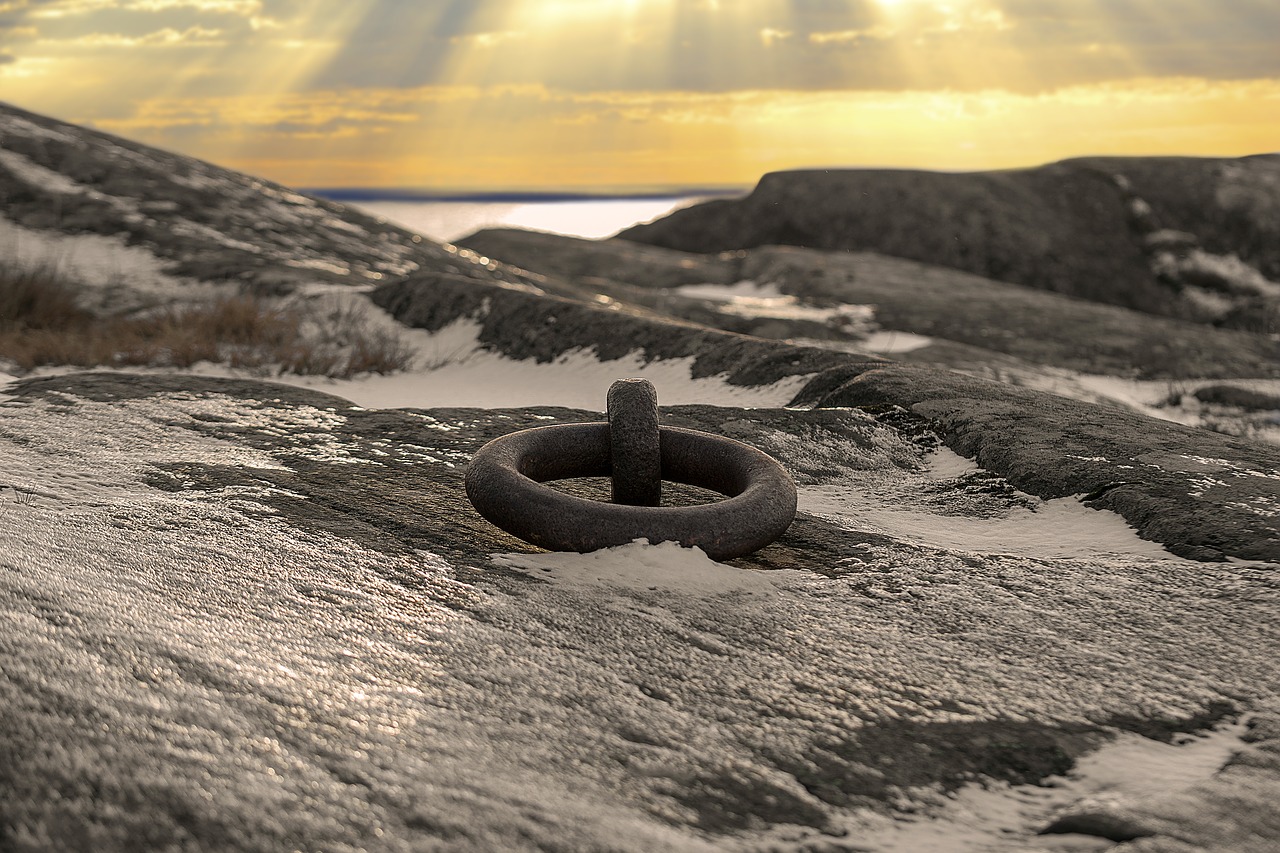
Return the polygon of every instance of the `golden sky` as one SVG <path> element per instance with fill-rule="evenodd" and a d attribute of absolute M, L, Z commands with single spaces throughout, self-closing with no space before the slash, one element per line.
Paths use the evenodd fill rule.
<path fill-rule="evenodd" d="M 304 188 L 355 186 L 477 190 L 744 186 L 765 172 L 784 168 L 889 166 L 952 170 L 1013 167 L 1090 154 L 1240 155 L 1280 150 L 1280 0 L 501 0 L 0 0 L 0 100 Z"/>

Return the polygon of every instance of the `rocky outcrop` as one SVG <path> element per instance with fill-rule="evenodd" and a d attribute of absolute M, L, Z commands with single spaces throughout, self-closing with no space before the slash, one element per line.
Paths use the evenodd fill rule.
<path fill-rule="evenodd" d="M 600 241 L 512 228 L 483 229 L 460 240 L 457 244 L 487 257 L 499 259 L 515 266 L 553 277 L 589 283 L 600 280 L 650 289 L 672 288 L 688 284 L 710 283 L 729 284 L 735 280 L 732 260 L 663 249 L 622 240 Z"/>
<path fill-rule="evenodd" d="M 587 350 L 604 362 L 636 353 L 645 361 L 692 358 L 691 374 L 694 379 L 721 374 L 729 383 L 744 386 L 769 384 L 784 378 L 812 374 L 850 362 L 848 354 L 811 347 L 788 346 L 748 336 L 728 334 L 697 325 L 649 316 L 617 304 L 586 303 L 496 284 L 484 284 L 454 276 L 424 275 L 389 283 L 373 291 L 371 299 L 405 325 L 434 332 L 459 321 L 476 321 L 478 341 L 487 349 L 513 359 L 549 362 L 572 351 Z M 864 360 L 880 363 L 884 360 L 866 356 Z"/>
<path fill-rule="evenodd" d="M 1208 565 L 1130 549 L 1092 527 L 1052 546 L 1024 533 L 975 550 L 965 536 L 1061 511 L 1014 492 L 987 472 L 940 469 L 924 420 L 897 410 L 664 408 L 663 422 L 734 436 L 771 451 L 801 484 L 801 514 L 788 534 L 755 556 L 724 565 L 669 547 L 634 546 L 591 556 L 540 554 L 483 522 L 462 498 L 462 467 L 483 441 L 519 427 L 600 417 L 569 409 L 368 411 L 331 396 L 252 381 L 100 374 L 25 381 L 0 411 L 7 480 L 27 497 L 0 511 L 0 649 L 0 845 L 8 849 L 564 849 L 673 850 L 888 845 L 898 832 L 947 815 L 943 793 L 983 779 L 1028 784 L 1068 771 L 1078 757 L 1131 730 L 1162 738 L 1256 712 L 1251 745 L 1220 774 L 1165 797 L 1113 804 L 1114 816 L 1070 823 L 1074 831 L 1138 826 L 1149 841 L 1227 852 L 1276 835 L 1264 806 L 1280 793 L 1275 751 L 1274 571 L 1242 563 Z M 989 827 L 992 838 L 1034 849 L 1035 832 L 1064 826 L 1052 801 L 1037 811 L 1022 801 L 1020 824 Z M 1087 817 L 1096 804 L 1060 804 Z M 1218 510 L 1216 494 L 1193 499 Z"/>
<path fill-rule="evenodd" d="M 883 328 L 910 332 L 1016 357 L 1027 362 L 1090 373 L 1153 379 L 1272 377 L 1280 375 L 1280 343 L 1270 337 L 1241 330 L 1221 329 L 1001 283 L 954 271 L 870 253 L 822 252 L 784 247 L 771 247 L 748 252 L 740 270 L 745 278 L 776 285 L 782 291 L 814 302 L 833 301 L 873 305 L 877 323 Z"/>
<path fill-rule="evenodd" d="M 955 450 L 1009 479 L 1016 487 L 1045 498 L 1079 494 L 1088 506 L 1117 511 L 1146 537 L 1162 542 L 1173 552 L 1193 559 L 1222 560 L 1230 556 L 1271 561 L 1280 560 L 1280 535 L 1272 522 L 1280 507 L 1280 448 L 1155 420 L 1140 415 L 936 370 L 898 365 L 858 371 L 847 383 L 819 395 L 803 393 L 796 402 L 816 401 L 819 406 L 900 407 L 922 419 Z"/>
<path fill-rule="evenodd" d="M 1153 221 L 1162 227 L 1192 233 L 1203 250 L 1221 256 L 1234 255 L 1267 278 L 1280 282 L 1280 154 L 1272 154 L 1231 159 L 1170 157 L 1162 158 L 1092 158 L 1079 162 L 1124 178 L 1124 188 L 1145 204 Z"/>
<path fill-rule="evenodd" d="M 761 385 L 796 376 L 810 377 L 791 405 L 854 406 L 896 417 L 900 412 L 919 429 L 934 430 L 948 445 L 1030 493 L 1047 499 L 1084 494 L 1091 505 L 1118 511 L 1145 536 L 1193 559 L 1220 560 L 1230 557 L 1280 561 L 1280 538 L 1271 520 L 1280 507 L 1280 449 L 1143 416 L 931 368 L 912 367 L 820 348 L 802 347 L 656 320 L 622 311 L 449 277 L 431 276 L 387 284 L 373 293 L 373 299 L 404 324 L 433 331 L 459 321 L 476 323 L 479 342 L 487 349 L 511 358 L 550 362 L 572 351 L 588 351 L 604 362 L 638 352 L 645 360 L 690 359 L 693 377 L 721 375 L 731 384 Z"/>
<path fill-rule="evenodd" d="M 434 242 L 344 206 L 302 194 L 270 182 L 0 104 L 0 224 L 21 229 L 9 242 L 29 233 L 52 240 L 51 263 L 61 262 L 70 252 L 60 247 L 84 236 L 110 239 L 121 249 L 132 247 L 153 256 L 165 273 L 175 279 L 232 282 L 258 293 L 285 293 L 306 282 L 364 286 L 426 268 L 485 279 L 524 280 L 518 273 Z M 125 262 L 118 262 L 117 276 L 128 279 Z"/>
<path fill-rule="evenodd" d="M 826 251 L 773 245 L 716 256 L 640 248 L 623 240 L 593 241 L 508 229 L 483 231 L 459 242 L 489 256 L 576 285 L 578 301 L 595 302 L 594 294 L 606 294 L 620 304 L 643 307 L 652 314 L 690 321 L 727 331 L 765 337 L 823 341 L 855 351 L 871 330 L 904 332 L 933 338 L 934 344 L 907 356 L 913 360 L 977 370 L 1000 363 L 1003 355 L 1033 365 L 1144 379 L 1280 377 L 1280 343 L 1264 334 L 1216 328 L 999 282 L 950 269 L 867 252 Z M 742 280 L 774 289 L 819 316 L 825 307 L 829 316 L 822 320 L 797 318 L 794 304 L 734 312 L 732 304 L 681 292 L 681 284 L 726 284 Z M 853 324 L 834 307 L 864 308 L 867 321 Z"/>
<path fill-rule="evenodd" d="M 875 170 L 817 170 L 767 174 L 749 196 L 738 200 L 717 200 L 679 210 L 660 220 L 628 229 L 618 236 L 627 240 L 694 252 L 717 252 L 777 244 L 832 250 L 872 251 L 955 269 L 994 279 L 1158 314 L 1225 321 L 1232 312 L 1218 305 L 1210 312 L 1202 301 L 1180 291 L 1182 286 L 1201 286 L 1170 274 L 1169 258 L 1145 241 L 1162 229 L 1184 232 L 1220 261 L 1207 265 L 1220 272 L 1239 265 L 1231 281 L 1280 281 L 1280 216 L 1277 212 L 1280 156 L 1233 159 L 1153 158 L 1087 158 L 1022 170 L 962 174 Z M 1265 318 L 1265 308 L 1253 305 L 1235 323 L 1249 329 Z"/>

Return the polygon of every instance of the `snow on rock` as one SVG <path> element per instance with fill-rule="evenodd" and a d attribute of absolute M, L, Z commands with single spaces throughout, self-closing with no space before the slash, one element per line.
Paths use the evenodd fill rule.
<path fill-rule="evenodd" d="M 0 150 L 0 164 L 8 170 L 11 174 L 31 187 L 44 189 L 56 193 L 71 195 L 87 193 L 87 188 L 67 178 L 59 173 L 36 164 L 27 158 L 13 151 Z"/>
<path fill-rule="evenodd" d="M 632 375 L 641 363 L 651 369 L 671 368 L 693 379 L 716 377 L 750 395 L 755 388 L 800 380 L 823 369 L 851 361 L 846 354 L 809 347 L 784 346 L 774 342 L 695 326 L 619 305 L 554 296 L 527 288 L 462 280 L 455 276 L 429 274 L 384 284 L 372 292 L 371 300 L 402 324 L 434 334 L 462 320 L 475 323 L 475 338 L 486 351 L 517 361 L 545 365 L 581 353 L 615 371 L 612 376 Z M 499 387 L 513 387 L 504 381 Z"/>
<path fill-rule="evenodd" d="M 225 286 L 176 277 L 165 270 L 167 265 L 151 251 L 138 246 L 129 246 L 121 237 L 92 234 L 63 235 L 52 232 L 25 228 L 0 218 L 0 249 L 7 261 L 25 269 L 48 269 L 77 285 L 79 302 L 88 309 L 115 313 L 167 302 L 179 295 L 187 299 L 210 298 L 225 290 Z"/>
<path fill-rule="evenodd" d="M 682 548 L 676 543 L 669 542 L 652 545 L 644 538 L 633 543 L 584 554 L 499 554 L 492 557 L 495 565 L 525 571 L 531 577 L 583 590 L 607 591 L 611 589 L 676 593 L 681 595 L 718 596 L 725 595 L 733 597 L 759 595 L 776 598 L 776 588 L 769 580 L 775 574 L 733 568 L 712 560 L 699 548 Z"/>
<path fill-rule="evenodd" d="M 917 853 L 922 850 L 941 853 L 1082 853 L 1111 850 L 1116 842 L 1111 838 L 1081 832 L 1083 826 L 1071 827 L 1071 833 L 1040 834 L 1029 838 L 1028 834 L 1048 825 L 1060 826 L 1059 816 L 1099 802 L 1115 803 L 1145 798 L 1174 796 L 1209 780 L 1240 751 L 1249 747 L 1241 738 L 1246 726 L 1232 723 L 1174 744 L 1125 733 L 1095 752 L 1081 758 L 1069 774 L 1050 777 L 1037 786 L 1015 786 L 1004 783 L 972 783 L 933 800 L 934 812 L 925 816 L 887 817 L 849 828 L 863 848 L 884 853 Z"/>
<path fill-rule="evenodd" d="M 1224 293 L 1229 296 L 1261 296 L 1273 298 L 1280 296 L 1280 283 L 1268 279 L 1254 267 L 1243 261 L 1235 254 L 1215 254 L 1204 251 L 1198 247 L 1187 250 L 1175 251 L 1160 250 L 1152 255 L 1152 268 L 1154 273 L 1186 286 Z"/>
<path fill-rule="evenodd" d="M 731 285 L 703 284 L 686 285 L 676 288 L 674 292 L 680 295 L 700 298 L 721 303 L 721 310 L 747 317 L 766 317 L 780 319 L 800 319 L 821 321 L 830 323 L 839 322 L 847 325 L 859 322 L 865 325 L 874 317 L 874 306 L 846 304 L 820 306 L 803 303 L 795 297 L 781 293 L 775 285 L 742 281 Z"/>
<path fill-rule="evenodd" d="M 936 342 L 934 338 L 909 332 L 893 330 L 879 330 L 872 333 L 859 342 L 859 346 L 868 352 L 884 355 L 906 353 L 925 348 L 932 345 Z"/>
<path fill-rule="evenodd" d="M 1077 494 L 1093 509 L 1115 509 L 1137 528 L 1145 539 L 1160 542 L 1179 555 L 1211 561 L 1239 557 L 1280 562 L 1280 532 L 1258 508 L 1271 506 L 1280 495 L 1280 483 L 1252 475 L 1216 477 L 1189 461 L 1196 455 L 1221 459 L 1236 472 L 1272 470 L 1280 466 L 1280 452 L 1274 447 L 1170 423 L 1159 422 L 1123 409 L 1098 406 L 949 373 L 896 364 L 861 370 L 837 388 L 816 378 L 796 400 L 822 406 L 855 406 L 884 411 L 883 416 L 911 430 L 926 425 L 956 450 L 1005 477 L 1014 487 L 1049 500 Z"/>
<path fill-rule="evenodd" d="M 662 389 L 662 403 L 674 405 L 713 399 L 744 406 L 781 406 L 793 398 L 805 381 L 805 377 L 792 377 L 761 385 L 730 385 L 721 375 L 693 379 L 693 357 L 646 361 L 635 352 L 614 360 L 600 360 L 592 351 L 579 348 L 563 353 L 552 362 L 513 359 L 484 348 L 479 339 L 481 328 L 474 320 L 460 319 L 433 333 L 410 329 L 403 339 L 419 353 L 415 365 L 405 372 L 337 381 L 320 377 L 280 377 L 284 382 L 340 395 L 370 408 L 561 406 L 602 411 L 608 384 L 620 377 L 647 378 Z"/>
<path fill-rule="evenodd" d="M 882 495 L 869 495 L 862 489 L 840 486 L 801 490 L 800 505 L 805 511 L 860 529 L 890 534 L 916 545 L 991 554 L 1006 553 L 1035 558 L 1082 558 L 1117 554 L 1163 558 L 1169 553 L 1158 544 L 1143 540 L 1120 516 L 1091 509 L 1074 497 L 1042 501 L 1028 497 L 1028 504 L 996 518 L 973 518 L 965 515 L 945 516 L 885 504 Z"/>

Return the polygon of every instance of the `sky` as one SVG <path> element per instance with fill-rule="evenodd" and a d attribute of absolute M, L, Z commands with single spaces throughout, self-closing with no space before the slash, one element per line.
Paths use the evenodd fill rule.
<path fill-rule="evenodd" d="M 1234 156 L 1280 150 L 1280 0 L 495 0 L 0 0 L 0 101 L 303 188 L 382 187 L 446 190 L 607 190 L 750 186 L 765 172 L 791 168 L 896 167 L 954 170 L 1017 168 L 1085 154 Z"/>

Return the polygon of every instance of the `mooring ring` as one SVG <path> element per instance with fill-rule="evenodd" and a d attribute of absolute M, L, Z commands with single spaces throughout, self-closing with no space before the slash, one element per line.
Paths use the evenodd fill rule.
<path fill-rule="evenodd" d="M 542 484 L 548 481 L 577 477 L 608 476 L 612 473 L 610 427 L 608 422 L 549 426 L 519 431 L 490 441 L 477 452 L 464 478 L 468 499 L 483 517 L 514 536 L 548 550 L 587 552 L 647 538 L 651 545 L 672 540 L 686 547 L 699 547 L 713 559 L 723 560 L 751 553 L 771 543 L 789 527 L 797 508 L 797 491 L 787 472 L 769 455 L 735 440 L 693 430 L 660 426 L 660 462 L 662 479 L 711 489 L 728 497 L 718 502 L 684 507 L 640 506 L 601 502 L 573 496 Z"/>
<path fill-rule="evenodd" d="M 607 396 L 607 417 L 610 434 L 611 494 L 614 503 L 641 506 L 659 506 L 661 502 L 661 466 L 659 417 L 656 390 L 652 383 L 643 379 L 623 379 L 612 383 Z"/>

